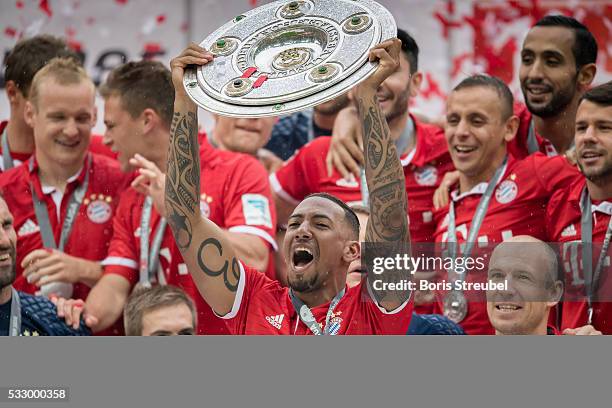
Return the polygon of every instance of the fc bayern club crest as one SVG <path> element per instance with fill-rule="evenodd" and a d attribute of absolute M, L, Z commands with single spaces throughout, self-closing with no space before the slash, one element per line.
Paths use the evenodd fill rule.
<path fill-rule="evenodd" d="M 436 185 L 438 179 L 438 175 L 436 167 L 432 166 L 424 166 L 426 167 L 419 168 L 415 170 L 414 176 L 417 183 L 422 186 L 432 186 Z"/>
<path fill-rule="evenodd" d="M 501 204 L 506 204 L 514 200 L 518 193 L 518 186 L 514 181 L 510 180 L 505 180 L 497 188 L 495 196 L 497 201 Z"/>
<path fill-rule="evenodd" d="M 101 200 L 95 200 L 91 201 L 87 207 L 87 215 L 89 219 L 93 222 L 97 224 L 101 224 L 105 223 L 111 219 L 112 215 L 112 210 L 110 204 L 105 201 Z"/>
<path fill-rule="evenodd" d="M 340 316 L 336 316 L 329 320 L 329 329 L 328 331 L 329 335 L 334 335 L 338 334 L 339 330 L 340 330 L 342 321 L 343 320 Z"/>

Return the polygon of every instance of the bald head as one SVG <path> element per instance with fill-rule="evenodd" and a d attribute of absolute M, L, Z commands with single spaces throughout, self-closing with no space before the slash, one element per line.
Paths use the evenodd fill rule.
<path fill-rule="evenodd" d="M 487 310 L 491 323 L 495 329 L 497 334 L 546 334 L 550 309 L 557 304 L 562 294 L 563 287 L 562 283 L 558 278 L 558 263 L 556 254 L 550 246 L 541 240 L 528 236 L 516 236 L 498 245 L 494 250 L 490 259 L 488 276 L 490 280 L 498 284 L 505 284 L 505 289 L 487 291 Z"/>
<path fill-rule="evenodd" d="M 557 280 L 558 274 L 558 263 L 557 256 L 553 249 L 546 243 L 534 237 L 525 235 L 521 235 L 510 238 L 499 244 L 494 250 L 491 257 L 490 267 L 500 262 L 510 262 L 517 265 L 520 264 L 532 267 L 535 273 L 549 282 Z"/>

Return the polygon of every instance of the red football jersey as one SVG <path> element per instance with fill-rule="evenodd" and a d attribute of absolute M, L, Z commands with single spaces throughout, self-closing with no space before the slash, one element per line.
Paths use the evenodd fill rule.
<path fill-rule="evenodd" d="M 84 179 L 87 171 L 89 171 L 89 184 L 73 225 L 71 233 L 65 245 L 64 252 L 70 255 L 93 261 L 102 261 L 106 256 L 112 232 L 112 221 L 119 195 L 125 183 L 125 176 L 120 170 L 118 163 L 102 156 L 92 154 L 91 168 L 87 169 L 88 158 L 84 166 L 76 178 L 68 183 L 61 202 L 59 221 L 57 214 L 57 208 L 50 192 L 44 193 L 37 172 L 38 167 L 35 161 L 31 172 L 29 168 L 29 161 L 0 175 L 0 187 L 4 193 L 4 197 L 14 217 L 14 224 L 17 235 L 17 277 L 14 285 L 16 289 L 32 294 L 39 290 L 36 286 L 29 284 L 23 276 L 22 260 L 33 250 L 43 248 L 43 243 L 37 218 L 35 214 L 32 198 L 31 184 L 48 208 L 49 220 L 57 243 L 58 243 L 71 194 Z M 74 286 L 73 298 L 85 299 L 90 289 L 87 285 L 77 282 Z"/>
<path fill-rule="evenodd" d="M 242 155 L 206 148 L 202 153 L 201 212 L 220 227 L 232 230 L 243 227 L 245 233 L 252 233 L 264 239 L 272 247 L 271 235 L 276 223 L 273 206 L 269 205 L 271 198 L 266 172 L 256 160 Z M 141 217 L 145 196 L 130 188 L 121 195 L 121 199 L 114 222 L 114 231 L 107 257 L 103 262 L 105 274 L 111 273 L 123 276 L 134 286 L 139 280 Z M 180 287 L 188 293 L 195 302 L 198 313 L 198 334 L 228 334 L 227 329 L 223 320 L 216 317 L 200 295 L 176 245 L 170 227 L 167 226 L 161 243 L 159 256 L 160 262 L 156 280 L 163 284 L 169 284 Z M 258 196 L 261 214 L 257 217 L 249 214 L 248 203 L 244 204 L 244 197 Z M 151 216 L 149 242 L 151 243 L 161 217 L 153 207 Z M 265 225 L 266 216 L 270 218 L 271 228 Z"/>
<path fill-rule="evenodd" d="M 565 158 L 560 156 L 549 158 L 540 153 L 536 153 L 522 160 L 516 160 L 510 155 L 505 169 L 491 199 L 476 240 L 472 256 L 482 256 L 493 249 L 488 247 L 488 243 L 498 243 L 517 235 L 528 235 L 546 241 L 546 230 L 545 215 L 547 202 L 556 189 L 568 184 L 580 176 L 578 170 L 570 165 Z M 458 195 L 456 191 L 451 194 L 455 207 L 457 243 L 465 243 L 480 199 L 487 187 L 487 183 L 481 183 L 469 191 Z M 467 293 L 469 299 L 476 299 L 468 304 L 468 314 L 461 324 L 467 334 L 494 334 L 487 315 L 484 293 Z M 435 239 L 437 243 L 446 243 L 448 239 L 448 206 L 435 212 L 434 216 L 437 224 Z M 467 273 L 466 282 L 485 282 L 487 278 L 486 269 L 481 273 Z M 443 294 L 439 295 L 435 309 L 436 313 L 443 313 Z M 446 274 L 443 270 L 441 278 L 446 279 Z"/>
<path fill-rule="evenodd" d="M 262 335 L 312 335 L 311 331 L 299 318 L 289 297 L 289 289 L 251 268 L 245 267 L 241 264 L 241 274 L 235 300 L 231 311 L 224 318 L 232 334 Z M 406 335 L 411 318 L 413 307 L 412 297 L 393 312 L 388 312 L 373 301 L 367 290 L 365 279 L 358 285 L 347 289 L 344 295 L 335 308 L 329 322 L 330 326 L 329 333 L 335 335 L 372 335 L 377 334 Z M 316 321 L 324 328 L 330 302 L 311 309 Z"/>
<path fill-rule="evenodd" d="M 103 137 L 99 135 L 91 135 L 89 149 L 90 152 L 106 156 L 113 159 L 117 159 L 117 153 L 111 151 L 103 142 Z M 16 167 L 26 161 L 32 154 L 26 153 L 21 153 L 11 152 L 11 156 L 13 160 L 13 166 Z M 8 121 L 0 121 L 0 136 L 2 135 L 5 129 L 8 124 Z M 2 146 L 0 143 L 0 173 L 5 171 L 3 162 L 2 157 Z"/>
<path fill-rule="evenodd" d="M 405 175 L 411 238 L 413 242 L 431 242 L 435 228 L 433 220 L 433 195 L 445 173 L 454 169 L 448 150 L 443 130 L 431 125 L 420 123 L 413 118 L 416 130 L 416 149 L 401 157 Z M 361 196 L 360 180 L 343 178 L 335 168 L 330 178 L 327 174 L 325 159 L 329 150 L 331 137 L 319 137 L 302 148 L 274 174 L 270 176 L 272 188 L 282 198 L 297 205 L 302 200 L 311 193 L 324 192 L 331 194 L 350 204 L 362 202 Z"/>
<path fill-rule="evenodd" d="M 264 273 L 274 280 L 276 276 L 273 251 L 278 250 L 276 242 L 274 238 L 276 233 L 276 210 L 273 201 L 267 172 L 261 163 L 250 155 L 217 149 L 212 146 L 205 137 L 200 136 L 200 159 L 202 168 L 200 209 L 203 215 L 209 218 L 219 226 L 233 232 L 252 234 L 258 236 L 266 242 L 270 250 L 268 267 Z"/>
<path fill-rule="evenodd" d="M 519 119 L 519 127 L 516 135 L 514 139 L 508 143 L 508 153 L 518 159 L 522 159 L 530 155 L 529 151 L 528 142 L 529 132 L 533 118 L 533 116 L 524 104 L 515 103 L 514 108 L 514 113 Z M 537 133 L 534 127 L 534 133 L 539 151 L 540 152 L 550 157 L 554 157 L 558 154 L 554 146 L 546 139 Z"/>
<path fill-rule="evenodd" d="M 565 300 L 562 305 L 561 320 L 561 329 L 582 327 L 587 324 L 588 307 L 584 283 L 584 275 L 582 267 L 581 220 L 581 209 L 580 202 L 582 192 L 586 185 L 586 180 L 583 176 L 567 187 L 558 191 L 552 196 L 547 209 L 547 223 L 550 242 L 559 242 L 559 251 L 565 274 Z M 610 265 L 612 251 L 609 247 L 600 276 L 597 294 L 602 301 L 593 303 L 593 326 L 605 334 L 612 334 L 612 281 Z M 607 201 L 600 201 L 594 200 L 592 204 L 593 222 L 592 236 L 593 248 L 593 269 L 595 269 L 612 212 L 612 197 Z"/>

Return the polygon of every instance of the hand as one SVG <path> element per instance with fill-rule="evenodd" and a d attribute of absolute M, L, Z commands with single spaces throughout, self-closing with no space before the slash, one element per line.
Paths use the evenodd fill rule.
<path fill-rule="evenodd" d="M 197 65 L 201 66 L 213 61 L 214 55 L 198 45 L 194 43 L 190 43 L 188 47 L 178 56 L 171 60 L 170 64 L 172 76 L 172 80 L 176 93 L 186 94 L 183 85 L 183 80 L 185 68 L 190 65 Z"/>
<path fill-rule="evenodd" d="M 260 148 L 256 154 L 257 159 L 262 163 L 268 173 L 271 174 L 275 172 L 282 167 L 283 163 L 285 162 L 268 149 Z"/>
<path fill-rule="evenodd" d="M 364 163 L 363 148 L 363 144 L 361 132 L 361 125 L 355 107 L 348 107 L 339 112 L 334 123 L 330 147 L 326 159 L 326 164 L 328 176 L 331 177 L 334 167 L 339 171 L 343 178 L 348 178 L 349 174 L 353 174 L 357 180 L 360 178 L 361 167 Z"/>
<path fill-rule="evenodd" d="M 31 252 L 24 258 L 21 265 L 24 270 L 24 275 L 29 284 L 30 283 L 40 287 L 45 284 L 58 281 L 62 282 L 75 283 L 81 280 L 81 272 L 84 268 L 82 264 L 83 260 L 79 258 L 68 255 L 60 251 L 53 249 L 38 249 Z"/>
<path fill-rule="evenodd" d="M 86 325 L 90 328 L 98 324 L 99 320 L 98 318 L 87 313 L 85 309 L 85 302 L 81 299 L 68 299 L 52 296 L 50 299 L 57 309 L 57 316 L 64 319 L 66 324 L 76 330 L 79 329 L 81 317 L 82 316 Z"/>
<path fill-rule="evenodd" d="M 586 325 L 581 327 L 572 329 L 569 328 L 564 330 L 563 333 L 565 335 L 602 335 L 602 332 L 597 330 L 591 325 Z"/>
<path fill-rule="evenodd" d="M 385 79 L 395 72 L 400 65 L 401 40 L 395 38 L 383 42 L 371 49 L 369 53 L 369 62 L 379 62 L 378 66 L 372 75 L 370 76 L 358 86 L 358 92 L 365 89 L 375 92 Z"/>
<path fill-rule="evenodd" d="M 417 288 L 414 292 L 414 304 L 418 306 L 419 305 L 424 305 L 429 304 L 435 301 L 435 293 L 431 290 L 428 289 L 424 290 L 420 290 L 421 281 L 433 282 L 436 278 L 436 272 L 416 271 L 413 277 L 413 282 L 415 282 Z"/>
<path fill-rule="evenodd" d="M 165 201 L 165 183 L 166 177 L 156 165 L 137 153 L 133 158 L 130 159 L 130 164 L 138 169 L 139 174 L 134 180 L 131 185 L 135 190 L 144 195 L 148 195 L 152 198 L 155 208 L 160 215 L 165 216 L 166 214 Z"/>
<path fill-rule="evenodd" d="M 443 178 L 439 186 L 434 193 L 433 200 L 434 208 L 438 209 L 448 205 L 449 201 L 449 193 L 451 189 L 454 185 L 458 183 L 459 179 L 459 171 L 454 171 L 450 172 L 447 172 Z"/>

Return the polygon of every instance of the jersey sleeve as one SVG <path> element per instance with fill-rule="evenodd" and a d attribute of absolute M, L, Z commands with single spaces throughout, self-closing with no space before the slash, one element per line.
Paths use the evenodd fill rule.
<path fill-rule="evenodd" d="M 398 335 L 403 335 L 407 333 L 409 328 L 413 310 L 414 308 L 413 293 L 411 293 L 409 298 L 398 307 L 392 311 L 388 311 L 379 304 L 376 299 L 366 277 L 362 281 L 362 285 L 366 288 L 367 296 L 364 302 L 365 307 L 372 318 L 370 319 L 376 327 L 375 333 L 379 334 Z"/>
<path fill-rule="evenodd" d="M 317 153 L 327 154 L 319 151 L 319 147 L 324 140 L 330 138 L 320 137 L 303 147 L 291 158 L 275 173 L 270 176 L 270 183 L 273 190 L 276 194 L 291 204 L 296 205 L 308 195 L 315 192 L 310 183 L 311 181 L 318 180 L 320 175 L 316 174 Z"/>
<path fill-rule="evenodd" d="M 565 190 L 557 190 L 551 197 L 546 207 L 545 220 L 546 233 L 547 241 L 552 242 L 556 242 L 557 239 L 559 218 L 560 214 L 558 212 L 562 199 L 563 201 Z"/>
<path fill-rule="evenodd" d="M 524 160 L 530 160 L 533 167 L 533 173 L 538 180 L 543 189 L 550 194 L 561 188 L 569 186 L 580 174 L 576 167 L 571 165 L 564 156 L 548 157 L 541 153 L 536 153 Z"/>
<path fill-rule="evenodd" d="M 261 291 L 266 282 L 271 281 L 265 275 L 239 262 L 240 268 L 240 277 L 236 294 L 232 308 L 229 313 L 223 316 L 217 316 L 225 320 L 227 328 L 231 334 L 237 335 L 246 333 L 247 320 L 251 303 L 255 294 Z"/>
<path fill-rule="evenodd" d="M 274 238 L 276 231 L 276 212 L 266 171 L 260 163 L 253 158 L 245 156 L 235 163 L 239 163 L 232 176 L 228 180 L 228 186 L 225 190 L 224 199 L 224 212 L 225 226 L 229 231 L 250 234 L 258 236 L 268 243 L 271 247 L 277 250 L 277 245 Z"/>
<path fill-rule="evenodd" d="M 139 253 L 136 244 L 134 234 L 135 229 L 131 222 L 132 218 L 132 200 L 130 200 L 131 195 L 125 195 L 121 199 L 116 213 L 113 220 L 113 235 L 111 239 L 107 257 L 101 262 L 104 269 L 104 274 L 116 274 L 124 277 L 134 286 L 139 280 L 138 269 Z"/>

